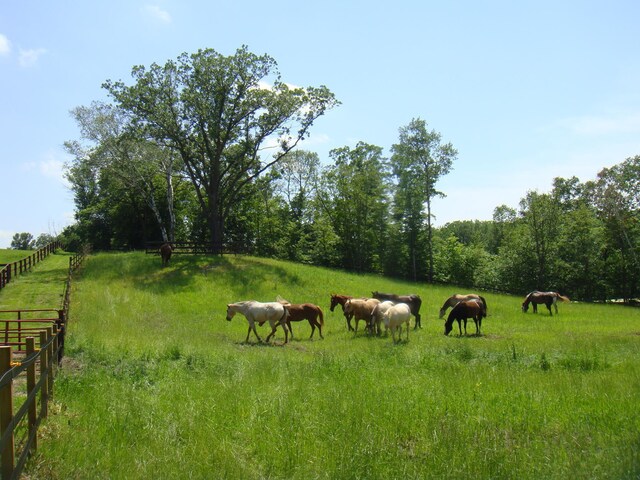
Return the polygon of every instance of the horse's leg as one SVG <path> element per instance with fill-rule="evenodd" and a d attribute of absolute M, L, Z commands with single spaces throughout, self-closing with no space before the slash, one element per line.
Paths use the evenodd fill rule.
<path fill-rule="evenodd" d="M 407 343 L 409 340 L 409 336 L 410 324 L 410 320 L 407 320 L 405 327 L 406 329 L 406 337 Z"/>
<path fill-rule="evenodd" d="M 467 335 L 467 323 L 468 319 L 466 318 L 464 318 L 463 321 L 464 322 L 464 326 L 465 336 Z"/>
<path fill-rule="evenodd" d="M 461 319 L 457 319 L 457 320 L 459 327 L 459 335 L 462 336 Z"/>
<path fill-rule="evenodd" d="M 551 308 L 551 302 L 547 302 L 549 303 L 546 303 L 546 306 L 551 316 L 553 315 Z"/>
<path fill-rule="evenodd" d="M 312 330 L 311 334 L 309 338 L 311 339 L 313 336 L 315 332 L 315 325 L 313 320 L 311 319 L 313 318 L 308 318 L 309 325 L 310 325 Z"/>
<path fill-rule="evenodd" d="M 553 306 L 554 304 L 556 314 L 558 314 L 557 298 L 554 298 L 553 301 Z"/>
<path fill-rule="evenodd" d="M 256 329 L 255 326 L 255 322 L 252 320 L 250 320 L 249 323 L 249 330 L 246 341 L 248 344 L 248 341 L 249 335 L 252 329 L 254 333 L 259 342 L 262 342 L 262 340 L 258 334 Z"/>

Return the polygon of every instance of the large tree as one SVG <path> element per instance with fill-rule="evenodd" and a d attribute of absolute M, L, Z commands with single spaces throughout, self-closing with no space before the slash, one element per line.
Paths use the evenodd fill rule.
<path fill-rule="evenodd" d="M 213 251 L 222 252 L 225 219 L 243 189 L 263 172 L 277 162 L 307 136 L 310 128 L 316 119 L 338 103 L 333 94 L 325 87 L 293 88 L 281 81 L 275 60 L 267 55 L 257 56 L 243 46 L 230 56 L 224 56 L 212 49 L 201 50 L 191 55 L 185 53 L 164 65 L 152 64 L 148 69 L 143 66 L 134 67 L 132 73 L 135 83 L 129 87 L 120 81 L 107 81 L 103 86 L 108 91 L 119 107 L 130 114 L 134 123 L 148 137 L 175 150 L 181 157 L 187 174 L 196 189 L 199 204 L 207 221 Z M 274 152 L 269 158 L 263 159 L 260 153 L 268 147 Z"/>
<path fill-rule="evenodd" d="M 398 182 L 398 189 L 395 196 L 396 205 L 401 205 L 404 216 L 403 222 L 407 237 L 411 256 L 415 258 L 415 248 L 418 235 L 418 229 L 422 227 L 421 217 L 426 220 L 428 269 L 427 280 L 433 283 L 434 273 L 432 211 L 431 207 L 432 201 L 435 197 L 442 197 L 446 195 L 436 189 L 436 184 L 442 175 L 446 175 L 451 169 L 453 162 L 457 157 L 457 151 L 450 142 L 443 145 L 440 133 L 433 130 L 427 131 L 427 124 L 423 119 L 412 119 L 409 125 L 399 128 L 399 142 L 392 146 L 391 166 Z M 427 212 L 422 212 L 425 207 Z"/>

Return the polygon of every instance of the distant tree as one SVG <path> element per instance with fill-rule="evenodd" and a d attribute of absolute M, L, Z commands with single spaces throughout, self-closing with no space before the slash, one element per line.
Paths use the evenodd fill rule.
<path fill-rule="evenodd" d="M 433 237 L 433 216 L 431 207 L 432 201 L 435 197 L 444 197 L 444 193 L 437 190 L 436 185 L 439 179 L 451 170 L 453 162 L 457 157 L 457 151 L 451 143 L 441 144 L 441 134 L 433 130 L 428 132 L 426 122 L 418 118 L 412 120 L 408 125 L 399 129 L 399 141 L 391 147 L 392 152 L 391 163 L 394 175 L 398 178 L 398 190 L 395 195 L 396 201 L 405 205 L 405 220 L 410 239 L 418 238 L 415 229 L 422 225 L 417 220 L 421 218 L 424 205 L 426 209 L 427 254 L 428 265 L 427 280 L 432 283 L 434 279 Z"/>
<path fill-rule="evenodd" d="M 35 242 L 35 248 L 38 249 L 46 246 L 51 243 L 55 242 L 55 237 L 49 234 L 43 233 L 38 236 Z"/>
<path fill-rule="evenodd" d="M 18 233 L 14 234 L 11 244 L 11 248 L 17 250 L 32 250 L 35 245 L 35 241 L 32 234 L 25 232 L 21 232 L 23 233 Z"/>
<path fill-rule="evenodd" d="M 185 172 L 195 189 L 200 207 L 208 226 L 213 250 L 222 252 L 225 220 L 246 187 L 294 148 L 306 137 L 315 120 L 338 103 L 332 93 L 325 87 L 293 88 L 281 81 L 276 62 L 269 55 L 257 56 L 243 46 L 232 56 L 224 56 L 211 49 L 201 50 L 191 55 L 184 53 L 175 61 L 169 61 L 163 66 L 154 63 L 148 69 L 142 66 L 134 67 L 132 72 L 135 82 L 131 87 L 121 82 L 108 81 L 103 85 L 121 110 L 126 112 L 145 137 L 176 151 L 184 164 Z M 260 155 L 265 148 L 271 148 L 274 154 L 264 161 Z M 271 79 L 272 86 L 267 88 L 265 82 Z"/>

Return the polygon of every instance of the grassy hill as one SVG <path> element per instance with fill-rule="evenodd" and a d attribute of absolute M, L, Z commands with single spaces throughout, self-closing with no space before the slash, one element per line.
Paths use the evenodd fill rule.
<path fill-rule="evenodd" d="M 484 293 L 490 310 L 481 336 L 445 336 L 437 312 L 445 299 L 460 288 L 428 286 L 250 257 L 173 257 L 170 267 L 161 269 L 159 257 L 131 254 L 97 254 L 88 259 L 80 277 L 74 283 L 65 359 L 55 384 L 55 398 L 39 449 L 26 470 L 30 478 L 243 478 L 531 478 L 637 478 L 640 473 L 640 357 L 640 310 L 626 307 L 572 303 L 559 305 L 560 315 L 521 313 L 521 297 Z M 423 329 L 410 332 L 409 341 L 394 345 L 389 337 L 374 338 L 348 332 L 341 311 L 328 312 L 330 292 L 367 296 L 374 290 L 422 295 Z M 309 340 L 309 324 L 293 324 L 295 339 L 285 346 L 281 329 L 271 345 L 244 342 L 248 324 L 241 316 L 225 321 L 226 303 L 243 300 L 275 301 L 277 294 L 293 302 L 317 302 L 325 311 L 324 340 Z M 11 293 L 0 291 L 0 303 Z"/>

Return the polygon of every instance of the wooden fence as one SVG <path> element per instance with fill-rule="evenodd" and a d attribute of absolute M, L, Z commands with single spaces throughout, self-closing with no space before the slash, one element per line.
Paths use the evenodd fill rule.
<path fill-rule="evenodd" d="M 86 250 L 69 258 L 69 267 L 61 309 L 28 309 L 0 311 L 0 319 L 0 325 L 4 324 L 3 337 L 0 341 L 0 461 L 0 479 L 5 480 L 19 478 L 30 452 L 37 450 L 37 430 L 40 424 L 47 416 L 47 404 L 53 393 L 54 373 L 63 358 L 66 323 L 69 317 L 71 280 L 74 272 L 81 266 L 86 254 Z M 39 349 L 35 347 L 36 339 L 39 339 Z M 45 313 L 51 314 L 45 317 Z"/>
<path fill-rule="evenodd" d="M 32 254 L 15 262 L 4 264 L 0 264 L 0 289 L 4 288 L 11 280 L 13 278 L 29 270 L 38 263 L 46 258 L 49 254 L 54 253 L 56 249 L 61 248 L 61 242 L 55 241 L 37 250 Z"/>

